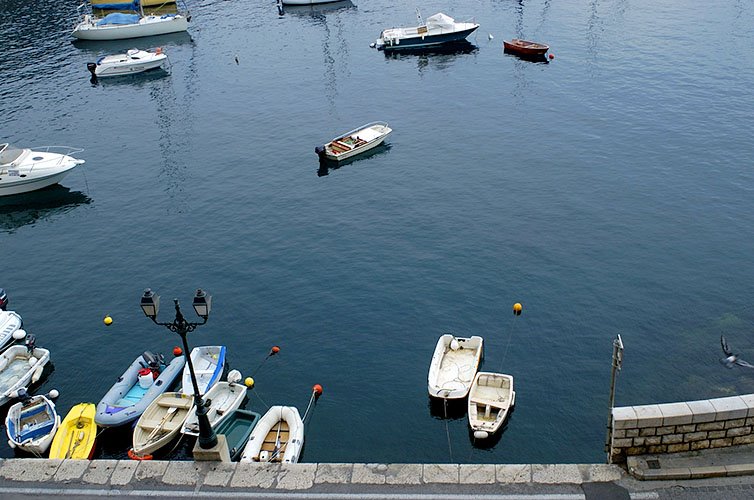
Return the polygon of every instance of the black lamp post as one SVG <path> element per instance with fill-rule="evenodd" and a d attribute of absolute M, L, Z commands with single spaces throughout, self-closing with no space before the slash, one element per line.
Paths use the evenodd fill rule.
<path fill-rule="evenodd" d="M 173 322 L 168 323 L 156 321 L 159 308 L 159 296 L 147 288 L 141 298 L 140 305 L 144 313 L 148 317 L 156 324 L 166 327 L 180 336 L 183 344 L 183 351 L 189 370 L 193 387 L 196 410 L 199 426 L 199 432 L 198 445 L 205 450 L 217 446 L 217 437 L 209 422 L 207 415 L 207 408 L 200 394 L 187 342 L 187 334 L 207 322 L 211 306 L 211 296 L 207 294 L 201 289 L 197 289 L 192 305 L 197 315 L 204 320 L 200 323 L 193 323 L 186 321 L 180 309 L 178 300 L 174 299 L 176 315 Z"/>

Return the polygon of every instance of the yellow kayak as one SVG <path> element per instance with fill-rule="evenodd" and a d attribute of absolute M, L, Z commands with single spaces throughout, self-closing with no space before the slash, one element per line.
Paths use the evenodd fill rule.
<path fill-rule="evenodd" d="M 91 403 L 81 403 L 74 406 L 66 416 L 60 425 L 50 447 L 50 459 L 91 459 L 94 449 L 97 427 L 94 421 L 96 406 Z"/>

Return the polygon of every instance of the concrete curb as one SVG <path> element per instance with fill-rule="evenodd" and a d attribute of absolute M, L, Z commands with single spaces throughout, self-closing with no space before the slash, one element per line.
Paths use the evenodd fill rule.
<path fill-rule="evenodd" d="M 628 472 L 635 478 L 641 480 L 679 480 L 754 475 L 754 463 L 693 466 L 662 467 L 659 462 L 651 457 L 628 457 L 627 464 Z"/>

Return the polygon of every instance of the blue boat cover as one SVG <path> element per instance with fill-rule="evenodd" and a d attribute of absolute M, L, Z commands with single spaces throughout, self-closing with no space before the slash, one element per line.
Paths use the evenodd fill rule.
<path fill-rule="evenodd" d="M 139 6 L 138 1 L 135 0 L 130 2 L 125 1 L 119 2 L 109 3 L 93 4 L 92 6 L 97 9 L 126 10 L 138 10 Z"/>
<path fill-rule="evenodd" d="M 118 25 L 134 24 L 138 23 L 139 19 L 139 15 L 135 14 L 115 13 L 111 13 L 96 23 L 99 26 L 111 24 Z"/>

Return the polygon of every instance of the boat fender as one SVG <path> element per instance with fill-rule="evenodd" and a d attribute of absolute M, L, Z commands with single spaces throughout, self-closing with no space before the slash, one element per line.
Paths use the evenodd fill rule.
<path fill-rule="evenodd" d="M 15 449 L 16 446 L 14 442 L 10 440 L 8 440 L 8 444 L 10 448 Z"/>
<path fill-rule="evenodd" d="M 474 438 L 477 439 L 485 439 L 489 436 L 488 432 L 484 431 L 475 431 L 474 434 Z"/>
<path fill-rule="evenodd" d="M 270 456 L 270 455 L 269 451 L 265 450 L 261 450 L 259 454 L 259 461 L 262 462 L 266 462 L 269 460 Z"/>
<path fill-rule="evenodd" d="M 455 337 L 453 337 L 450 343 L 450 349 L 454 351 L 459 349 L 460 345 L 458 341 Z"/>
<path fill-rule="evenodd" d="M 35 383 L 41 378 L 44 366 L 39 366 L 35 371 L 30 382 Z"/>

